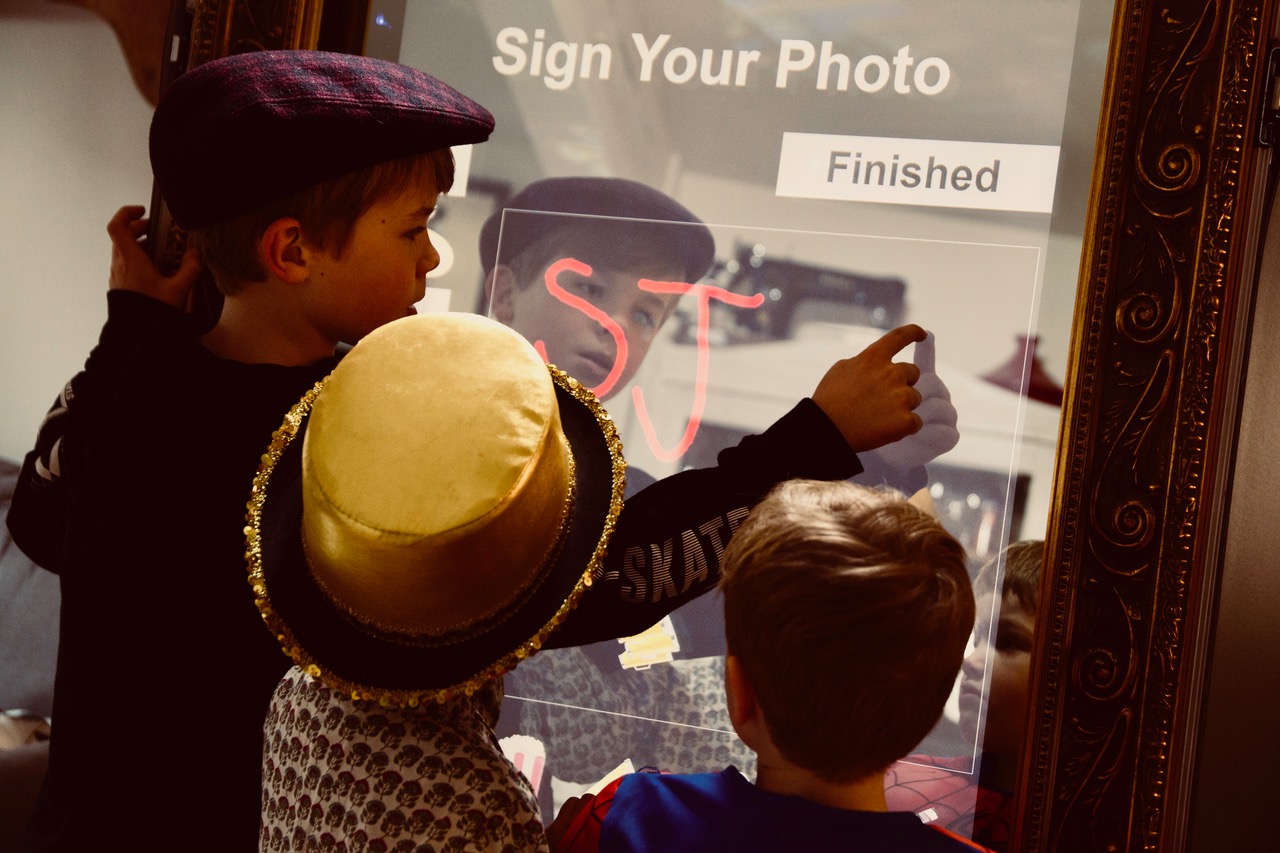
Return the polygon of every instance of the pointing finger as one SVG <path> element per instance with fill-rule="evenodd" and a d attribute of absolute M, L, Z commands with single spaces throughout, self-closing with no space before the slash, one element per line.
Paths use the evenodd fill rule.
<path fill-rule="evenodd" d="M 913 357 L 913 361 L 923 374 L 934 373 L 936 369 L 935 345 L 936 341 L 934 334 L 930 331 L 924 339 L 916 343 Z"/>
<path fill-rule="evenodd" d="M 863 350 L 863 354 L 882 357 L 890 360 L 909 344 L 923 340 L 927 333 L 919 326 L 915 324 L 908 324 L 891 330 Z"/>

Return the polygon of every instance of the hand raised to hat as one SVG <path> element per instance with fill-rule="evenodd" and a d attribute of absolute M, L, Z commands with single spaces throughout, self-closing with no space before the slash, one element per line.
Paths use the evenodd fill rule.
<path fill-rule="evenodd" d="M 125 206 L 120 208 L 106 226 L 112 243 L 109 289 L 133 291 L 154 298 L 181 310 L 188 310 L 192 289 L 203 268 L 197 253 L 189 246 L 184 254 L 179 267 L 171 276 L 165 277 L 155 265 L 141 241 L 147 232 L 149 220 L 144 217 L 145 209 L 141 206 Z"/>
<path fill-rule="evenodd" d="M 919 432 L 924 421 L 915 411 L 922 401 L 922 394 L 913 387 L 922 374 L 915 364 L 893 361 L 894 357 L 909 344 L 925 340 L 927 332 L 918 325 L 908 324 L 891 330 L 853 357 L 837 362 L 825 373 L 811 397 L 840 431 L 850 448 L 856 452 L 868 451 Z"/>

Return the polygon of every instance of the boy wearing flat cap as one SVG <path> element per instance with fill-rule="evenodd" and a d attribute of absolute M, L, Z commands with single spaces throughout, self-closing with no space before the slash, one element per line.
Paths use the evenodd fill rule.
<path fill-rule="evenodd" d="M 245 591 L 243 525 L 246 488 L 281 412 L 334 366 L 334 348 L 411 312 L 438 257 L 426 234 L 426 220 L 454 176 L 450 146 L 484 141 L 494 125 L 487 110 L 428 74 L 385 61 L 311 51 L 245 53 L 206 63 L 176 79 L 151 121 L 150 153 L 157 182 L 174 218 L 189 234 L 226 300 L 215 327 L 198 329 L 181 309 L 199 265 L 190 254 L 173 278 L 161 278 L 136 240 L 147 228 L 139 208 L 123 208 L 108 227 L 114 246 L 108 318 L 97 347 L 52 409 L 23 468 L 7 521 L 20 548 L 61 579 L 62 616 L 49 773 L 24 849 L 243 850 L 254 848 L 258 834 L 262 724 L 269 698 L 288 664 Z"/>
<path fill-rule="evenodd" d="M 674 199 L 642 183 L 617 177 L 550 177 L 528 185 L 485 220 L 478 242 L 490 300 L 489 313 L 539 346 L 547 359 L 608 400 L 634 377 L 659 331 L 674 309 L 679 295 L 646 291 L 637 285 L 638 279 L 698 283 L 713 265 L 715 249 L 712 233 L 698 217 Z M 555 282 L 547 284 L 549 269 L 568 257 L 579 263 L 549 275 Z"/>
<path fill-rule="evenodd" d="M 712 232 L 700 218 L 677 200 L 641 182 L 616 177 L 570 176 L 545 178 L 528 184 L 489 216 L 482 227 L 478 243 L 490 315 L 524 335 L 544 357 L 593 390 L 601 400 L 608 401 L 634 378 L 663 326 L 674 311 L 680 295 L 641 287 L 640 280 L 699 284 L 714 265 L 716 247 Z M 948 389 L 929 364 L 916 386 L 925 399 L 919 411 L 925 427 L 909 438 L 861 455 L 864 472 L 857 480 L 868 485 L 887 484 L 910 493 L 928 484 L 924 465 L 957 444 L 956 415 Z M 635 468 L 627 489 L 632 494 L 654 479 Z"/>
<path fill-rule="evenodd" d="M 134 210 L 124 209 L 109 227 L 115 248 L 108 320 L 98 346 L 51 413 L 28 460 L 8 518 L 16 543 L 62 577 L 63 609 L 49 776 L 26 847 L 37 850 L 84 849 L 120 837 L 133 849 L 247 849 L 258 836 L 263 715 L 287 663 L 245 590 L 243 524 L 246 487 L 282 411 L 334 366 L 333 349 L 411 312 L 438 257 L 426 238 L 426 220 L 451 177 L 447 146 L 483 141 L 493 128 L 488 112 L 440 82 L 404 66 L 356 57 L 304 51 L 251 53 L 221 59 L 187 72 L 167 91 L 152 123 L 152 163 L 176 222 L 188 229 L 226 299 L 218 324 L 209 332 L 193 328 L 181 311 L 193 264 L 168 281 L 155 275 L 134 240 L 145 228 Z M 859 355 L 836 363 L 806 401 L 764 433 L 727 452 L 718 468 L 695 472 L 624 512 L 592 595 L 556 630 L 556 643 L 584 643 L 637 632 L 715 583 L 720 550 L 739 519 L 777 481 L 794 476 L 845 478 L 860 470 L 856 454 L 919 430 L 917 369 L 892 358 L 925 332 L 911 325 L 893 331 Z M 461 432 L 481 434 L 488 425 L 474 424 Z"/>

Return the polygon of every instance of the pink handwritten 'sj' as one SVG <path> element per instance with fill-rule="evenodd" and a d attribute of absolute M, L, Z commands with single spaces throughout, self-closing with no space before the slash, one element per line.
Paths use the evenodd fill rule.
<path fill-rule="evenodd" d="M 754 309 L 761 305 L 764 298 L 761 293 L 748 296 L 732 293 L 722 288 L 710 285 L 640 279 L 637 286 L 648 292 L 678 294 L 693 293 L 697 301 L 697 358 L 694 399 L 684 434 L 678 444 L 671 451 L 662 447 L 648 413 L 642 389 L 638 386 L 631 390 L 638 418 L 647 443 L 656 457 L 663 461 L 676 461 L 689 449 L 699 428 L 706 401 L 710 345 L 709 339 L 710 301 L 714 298 L 733 306 Z"/>
<path fill-rule="evenodd" d="M 677 461 L 690 447 L 697 433 L 705 407 L 709 369 L 710 344 L 709 340 L 710 304 L 712 298 L 736 307 L 755 309 L 763 303 L 763 294 L 746 295 L 736 294 L 717 286 L 645 279 L 636 282 L 640 289 L 653 293 L 681 295 L 694 293 L 697 306 L 697 356 L 694 399 L 684 434 L 675 447 L 669 450 L 662 446 L 648 412 L 642 388 L 638 386 L 631 390 L 638 418 L 648 446 L 657 458 L 663 461 Z M 567 270 L 583 276 L 592 275 L 592 267 L 573 258 L 565 258 L 550 265 L 544 277 L 548 292 L 561 302 L 580 311 L 600 324 L 614 339 L 616 350 L 613 366 L 604 379 L 590 391 L 598 397 L 604 397 L 613 389 L 624 370 L 629 354 L 625 333 L 619 324 L 606 313 L 586 300 L 567 291 L 556 281 L 560 272 Z M 534 342 L 534 347 L 544 360 L 548 360 L 545 343 L 539 340 Z"/>
<path fill-rule="evenodd" d="M 611 391 L 624 370 L 628 356 L 628 346 L 624 331 L 608 314 L 581 297 L 570 293 L 558 283 L 557 278 L 561 271 L 568 270 L 584 277 L 592 275 L 592 267 L 573 258 L 566 258 L 551 264 L 544 276 L 545 284 L 550 294 L 563 303 L 580 311 L 597 322 L 609 332 L 615 342 L 616 352 L 613 366 L 601 383 L 590 390 L 601 399 Z M 534 341 L 534 347 L 544 361 L 549 361 L 544 341 Z"/>

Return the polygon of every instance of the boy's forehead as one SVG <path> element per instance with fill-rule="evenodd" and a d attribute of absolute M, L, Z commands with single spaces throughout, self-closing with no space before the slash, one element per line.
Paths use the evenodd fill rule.
<path fill-rule="evenodd" d="M 534 266 L 544 269 L 559 260 L 570 257 L 592 266 L 594 274 L 620 275 L 668 281 L 684 280 L 686 273 L 683 256 L 678 251 L 679 246 L 659 241 L 645 242 L 625 239 L 625 229 L 613 222 L 617 234 L 611 235 L 616 239 L 601 239 L 606 236 L 598 230 L 569 226 L 549 231 L 540 238 L 515 251 L 514 256 L 532 260 Z"/>

